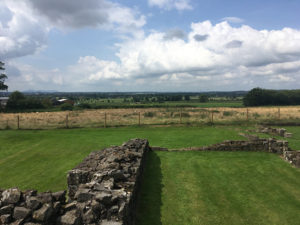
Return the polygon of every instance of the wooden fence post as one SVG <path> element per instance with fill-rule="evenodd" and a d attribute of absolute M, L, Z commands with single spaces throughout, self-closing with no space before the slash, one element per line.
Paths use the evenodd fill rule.
<path fill-rule="evenodd" d="M 20 118 L 18 114 L 17 119 L 17 129 L 20 129 Z"/>
<path fill-rule="evenodd" d="M 107 116 L 105 111 L 104 118 L 104 128 L 108 127 L 107 126 Z"/>
<path fill-rule="evenodd" d="M 215 112 L 211 111 L 211 122 L 212 124 L 214 120 L 213 113 Z"/>
<path fill-rule="evenodd" d="M 68 113 L 66 116 L 66 128 L 69 128 L 69 122 Z"/>
<path fill-rule="evenodd" d="M 182 124 L 182 109 L 180 109 L 180 124 Z"/>
<path fill-rule="evenodd" d="M 249 118 L 249 109 L 247 108 L 246 117 L 248 122 Z"/>
<path fill-rule="evenodd" d="M 139 112 L 138 116 L 139 114 L 138 119 L 138 124 L 140 127 L 141 123 L 141 113 Z"/>
<path fill-rule="evenodd" d="M 278 119 L 280 119 L 280 106 L 278 109 Z"/>

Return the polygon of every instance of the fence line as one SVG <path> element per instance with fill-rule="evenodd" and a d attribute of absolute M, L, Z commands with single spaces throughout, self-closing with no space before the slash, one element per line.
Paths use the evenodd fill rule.
<path fill-rule="evenodd" d="M 262 122 L 264 121 L 287 120 L 300 121 L 300 106 L 295 107 L 257 108 L 179 108 L 162 108 L 157 109 L 153 108 L 145 109 L 121 109 L 99 110 L 74 111 L 64 112 L 25 113 L 11 114 L 0 113 L 0 129 L 41 129 L 62 128 L 85 127 L 104 127 L 125 125 L 144 125 L 167 124 L 206 123 L 226 123 L 248 121 Z"/>

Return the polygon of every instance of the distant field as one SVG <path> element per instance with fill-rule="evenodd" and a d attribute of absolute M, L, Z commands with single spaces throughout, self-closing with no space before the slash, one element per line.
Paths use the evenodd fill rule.
<path fill-rule="evenodd" d="M 142 124 L 160 125 L 177 124 L 181 123 L 186 124 L 206 124 L 212 122 L 218 124 L 239 124 L 247 122 L 253 123 L 268 122 L 274 123 L 277 122 L 286 122 L 299 123 L 300 115 L 300 106 L 287 106 L 283 107 L 259 107 L 243 108 L 221 107 L 214 107 L 206 108 L 198 107 L 176 108 L 172 107 L 158 108 L 135 108 L 113 109 L 84 110 L 78 111 L 45 112 L 33 113 L 22 113 L 18 114 L 10 113 L 0 113 L 0 129 L 16 129 L 19 123 L 20 129 L 50 129 L 70 127 L 70 128 L 81 127 L 128 126 Z"/>
<path fill-rule="evenodd" d="M 182 101 L 168 101 L 160 103 L 156 102 L 144 102 L 146 103 L 140 102 L 136 103 L 132 102 L 123 102 L 123 99 L 115 99 L 107 100 L 109 99 L 103 100 L 99 99 L 92 99 L 90 100 L 80 101 L 80 103 L 85 103 L 89 104 L 93 107 L 102 108 L 155 108 L 176 107 L 201 107 L 205 108 L 214 107 L 243 107 L 243 102 L 240 100 L 216 100 L 202 103 L 198 100 Z"/>

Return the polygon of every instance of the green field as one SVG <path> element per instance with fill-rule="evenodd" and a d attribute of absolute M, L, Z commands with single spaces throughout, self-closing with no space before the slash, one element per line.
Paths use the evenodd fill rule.
<path fill-rule="evenodd" d="M 277 156 L 269 153 L 247 152 L 152 152 L 149 157 L 142 189 L 140 207 L 138 213 L 138 225 L 145 225 L 202 225 L 238 225 L 255 224 L 260 225 L 264 224 L 289 225 L 295 225 L 300 224 L 300 170 L 292 167 Z"/>
<path fill-rule="evenodd" d="M 242 101 L 240 100 L 215 100 L 207 102 L 202 103 L 197 100 L 183 101 L 168 101 L 160 103 L 156 102 L 140 102 L 136 103 L 132 102 L 122 102 L 122 99 L 114 99 L 107 102 L 107 100 L 101 100 L 91 99 L 93 100 L 89 100 L 81 101 L 81 103 L 85 103 L 90 104 L 92 108 L 156 108 L 177 107 L 198 107 L 202 108 L 219 107 L 244 107 Z"/>
<path fill-rule="evenodd" d="M 300 224 L 300 170 L 293 167 L 276 155 L 266 153 L 244 152 L 151 152 L 149 156 L 137 215 L 140 225 L 167 225 L 230 224 Z M 173 149 L 185 147 L 208 145 L 230 139 L 244 139 L 238 134 L 245 131 L 249 127 L 230 126 L 172 127 L 130 127 L 99 129 L 26 130 L 0 130 L 0 188 L 5 188 L 17 186 L 23 189 L 37 189 L 41 191 L 51 190 L 56 191 L 66 188 L 66 173 L 79 163 L 92 151 L 113 145 L 118 145 L 134 137 L 147 138 L 152 146 L 161 146 Z M 288 139 L 293 149 L 300 149 L 300 127 L 288 127 L 288 131 L 293 133 L 293 138 Z"/>

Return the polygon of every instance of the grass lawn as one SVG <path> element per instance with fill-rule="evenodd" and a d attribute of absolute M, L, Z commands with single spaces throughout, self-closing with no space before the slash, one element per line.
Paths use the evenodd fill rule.
<path fill-rule="evenodd" d="M 150 152 L 140 195 L 140 200 L 137 213 L 138 225 L 213 225 L 226 224 L 231 225 L 262 224 L 295 225 L 300 224 L 300 170 L 293 167 L 276 155 L 267 153 L 249 152 Z M 205 126 L 201 127 L 131 127 L 92 129 L 31 130 L 0 130 L 0 188 L 5 188 L 17 186 L 23 189 L 36 189 L 40 191 L 66 189 L 66 172 L 81 162 L 91 151 L 114 145 L 118 145 L 132 138 L 147 138 L 152 146 L 161 146 L 171 148 L 176 148 L 208 145 L 230 139 L 244 139 L 237 134 L 248 128 L 236 126 Z M 300 127 L 287 127 L 288 131 L 293 133 L 293 138 L 288 139 L 293 149 L 300 149 Z"/>
<path fill-rule="evenodd" d="M 235 127 L 220 127 L 216 130 L 215 127 L 124 127 L 124 128 L 90 129 L 77 129 L 45 130 L 0 130 L 0 188 L 6 188 L 16 186 L 22 189 L 36 189 L 40 191 L 50 190 L 54 191 L 66 188 L 66 177 L 67 171 L 71 169 L 81 162 L 91 151 L 98 150 L 113 145 L 119 145 L 131 138 L 147 138 L 152 146 L 161 146 L 171 148 L 176 148 L 207 145 L 222 141 L 226 139 L 241 139 Z"/>
<path fill-rule="evenodd" d="M 138 213 L 138 225 L 210 225 L 226 224 L 231 225 L 262 224 L 291 225 L 300 224 L 300 170 L 292 167 L 278 156 L 273 154 L 254 152 L 152 152 L 149 156 L 143 185 Z"/>

